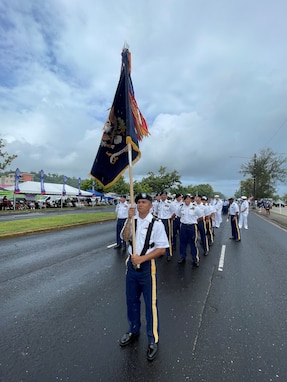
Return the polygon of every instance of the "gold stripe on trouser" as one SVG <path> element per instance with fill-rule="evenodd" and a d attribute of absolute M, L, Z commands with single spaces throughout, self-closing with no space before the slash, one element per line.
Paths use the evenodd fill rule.
<path fill-rule="evenodd" d="M 169 233 L 168 238 L 169 244 L 170 256 L 172 256 L 172 246 L 171 242 L 172 236 L 172 228 L 171 219 L 168 219 L 168 223 Z"/>
<path fill-rule="evenodd" d="M 212 244 L 214 241 L 213 233 L 211 221 L 209 221 L 209 231 L 211 242 Z"/>
<path fill-rule="evenodd" d="M 196 260 L 199 261 L 199 254 L 197 242 L 198 238 L 198 228 L 196 223 L 195 228 L 195 239 L 196 255 Z"/>
<path fill-rule="evenodd" d="M 128 267 L 128 263 L 130 256 L 130 254 L 129 254 L 126 259 L 125 262 L 126 269 L 126 273 L 127 275 Z"/>
<path fill-rule="evenodd" d="M 156 302 L 157 300 L 157 295 L 156 276 L 156 268 L 155 261 L 153 258 L 151 261 L 151 271 L 152 291 L 152 312 L 153 328 L 152 328 L 155 341 L 155 343 L 157 343 L 159 339 L 158 326 L 158 315 Z"/>
<path fill-rule="evenodd" d="M 236 217 L 235 221 L 235 225 L 237 233 L 237 236 L 238 240 L 241 240 L 240 230 L 238 224 L 238 218 Z"/>
<path fill-rule="evenodd" d="M 206 223 L 204 219 L 203 224 L 204 222 L 204 228 L 205 236 L 206 248 L 208 252 L 209 250 L 209 244 L 207 235 L 206 234 L 207 232 Z"/>
<path fill-rule="evenodd" d="M 213 239 L 213 234 L 211 225 L 211 221 L 210 218 L 207 222 L 206 220 L 206 227 L 207 225 L 206 229 L 207 227 L 207 232 L 210 237 L 210 241 L 212 244 L 214 240 Z"/>

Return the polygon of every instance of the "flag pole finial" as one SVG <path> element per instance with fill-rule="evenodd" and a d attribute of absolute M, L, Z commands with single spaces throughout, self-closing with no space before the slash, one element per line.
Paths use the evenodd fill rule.
<path fill-rule="evenodd" d="M 123 50 L 129 50 L 129 46 L 127 42 L 125 41 L 123 48 Z"/>

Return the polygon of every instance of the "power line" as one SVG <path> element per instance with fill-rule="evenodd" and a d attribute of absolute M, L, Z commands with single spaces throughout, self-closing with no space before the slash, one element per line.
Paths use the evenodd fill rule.
<path fill-rule="evenodd" d="M 267 147 L 267 145 L 274 137 L 280 130 L 284 125 L 287 121 L 287 117 L 283 122 L 271 137 L 270 139 L 269 137 L 267 144 L 266 142 L 265 147 Z"/>

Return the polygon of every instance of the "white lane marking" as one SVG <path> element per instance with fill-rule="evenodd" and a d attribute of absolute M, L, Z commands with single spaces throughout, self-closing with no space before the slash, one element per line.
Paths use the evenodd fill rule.
<path fill-rule="evenodd" d="M 223 271 L 224 264 L 224 260 L 225 254 L 226 245 L 222 245 L 221 253 L 219 263 L 218 271 Z"/>
<path fill-rule="evenodd" d="M 111 248 L 117 245 L 117 243 L 113 243 L 115 244 L 108 245 L 107 248 Z"/>

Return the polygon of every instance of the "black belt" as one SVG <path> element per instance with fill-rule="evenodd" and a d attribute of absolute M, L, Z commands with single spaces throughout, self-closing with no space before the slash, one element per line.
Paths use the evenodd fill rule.
<path fill-rule="evenodd" d="M 188 223 L 182 223 L 182 225 L 188 226 L 192 226 L 196 224 L 197 223 L 186 224 Z"/>

